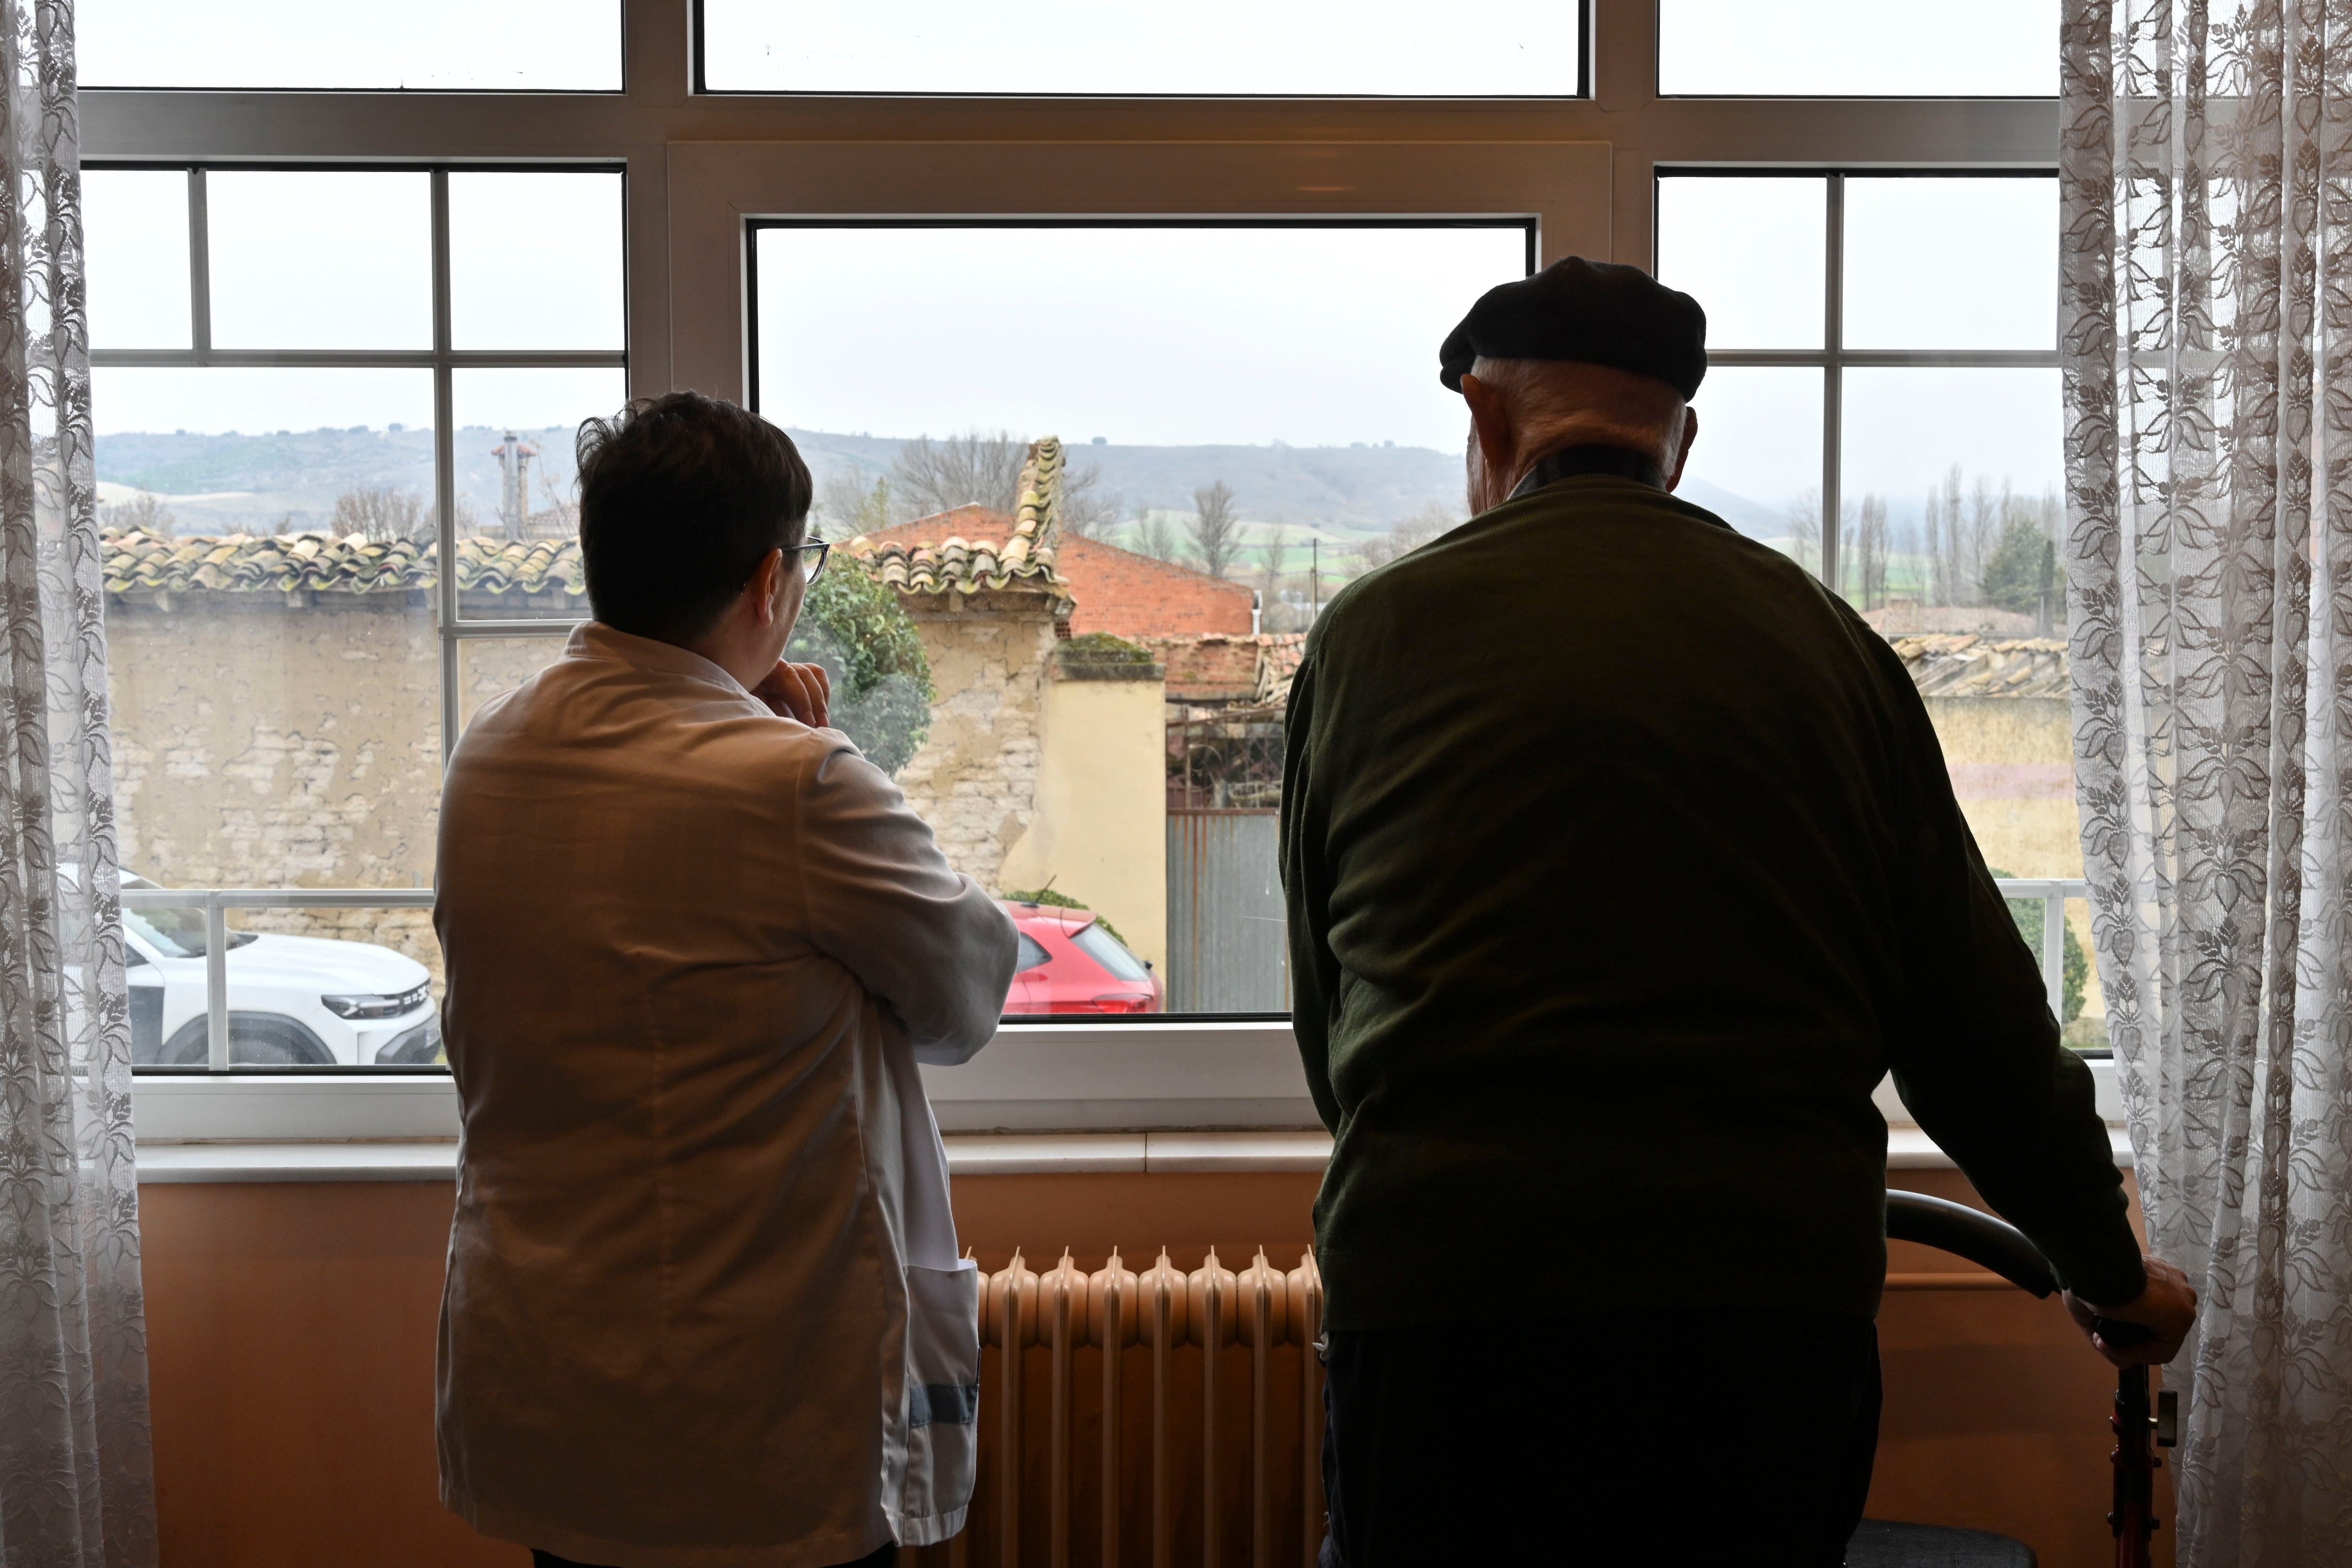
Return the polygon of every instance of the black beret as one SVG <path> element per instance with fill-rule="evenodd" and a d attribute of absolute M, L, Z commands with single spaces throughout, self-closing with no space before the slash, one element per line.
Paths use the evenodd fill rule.
<path fill-rule="evenodd" d="M 1456 393 L 1478 357 L 1572 361 L 1609 366 L 1665 382 L 1687 400 L 1696 394 L 1706 369 L 1705 312 L 1692 297 L 1665 287 L 1639 268 L 1569 257 L 1529 277 L 1496 287 L 1482 296 L 1441 347 L 1441 381 Z"/>

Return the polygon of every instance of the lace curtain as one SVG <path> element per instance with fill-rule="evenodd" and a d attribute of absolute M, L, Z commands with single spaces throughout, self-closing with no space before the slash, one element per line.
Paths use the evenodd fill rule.
<path fill-rule="evenodd" d="M 0 80 L 7 90 L 0 180 L 0 1563 L 17 1568 L 149 1568 L 156 1560 L 131 1121 L 128 1024 L 108 731 L 103 608 L 95 516 L 70 0 L 0 0 Z"/>
<path fill-rule="evenodd" d="M 2101 973 L 2153 1247 L 2185 1268 L 2202 1294 L 2200 1330 L 2167 1375 L 2184 1394 L 2187 1430 L 2176 1460 L 2181 1565 L 2352 1563 L 2352 1100 L 2347 1099 L 2347 842 L 2352 821 L 2352 7 L 2344 3 L 2065 0 L 2062 100 L 2063 288 L 2075 740 L 2084 846 Z"/>

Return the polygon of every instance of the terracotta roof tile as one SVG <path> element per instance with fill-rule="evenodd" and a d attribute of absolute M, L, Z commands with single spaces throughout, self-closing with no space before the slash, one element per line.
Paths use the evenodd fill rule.
<path fill-rule="evenodd" d="M 437 582 L 437 545 L 404 540 L 382 542 L 318 531 L 288 534 L 173 537 L 136 531 L 104 537 L 103 578 L 109 592 L 268 591 L 389 592 L 430 588 Z M 457 541 L 457 586 L 466 593 L 561 594 L 584 597 L 583 565 L 576 540 L 526 540 L 470 537 Z"/>
<path fill-rule="evenodd" d="M 2067 642 L 2053 638 L 2002 639 L 1957 634 L 1890 637 L 1923 697 L 2067 698 L 2071 692 Z"/>
<path fill-rule="evenodd" d="M 1000 538 L 968 539 L 954 533 L 942 540 L 906 542 L 907 525 L 851 540 L 845 547 L 877 579 L 910 596 L 1027 589 L 1066 603 L 1071 595 L 1057 569 L 1058 521 L 1056 511 L 1065 457 L 1060 440 L 1048 435 L 1032 445 L 1019 481 L 1020 497 L 1007 531 Z M 941 519 L 982 521 L 992 514 L 960 508 Z"/>

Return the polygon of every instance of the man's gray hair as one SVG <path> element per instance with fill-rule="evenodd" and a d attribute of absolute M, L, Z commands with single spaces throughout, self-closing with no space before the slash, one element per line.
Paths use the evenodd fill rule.
<path fill-rule="evenodd" d="M 1470 373 L 1501 397 L 1523 452 L 1536 457 L 1569 446 L 1596 444 L 1629 447 L 1654 459 L 1664 473 L 1672 473 L 1682 440 L 1688 405 L 1672 385 L 1648 376 L 1582 362 L 1478 358 Z"/>

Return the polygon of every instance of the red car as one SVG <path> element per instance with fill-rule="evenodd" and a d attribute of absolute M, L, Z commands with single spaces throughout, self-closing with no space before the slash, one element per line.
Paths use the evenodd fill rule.
<path fill-rule="evenodd" d="M 1014 920 L 1020 934 L 1020 958 L 1003 1012 L 1009 1015 L 1127 1015 L 1162 1012 L 1165 990 L 1149 963 L 1137 957 L 1087 910 L 1000 900 L 1001 906 Z"/>

